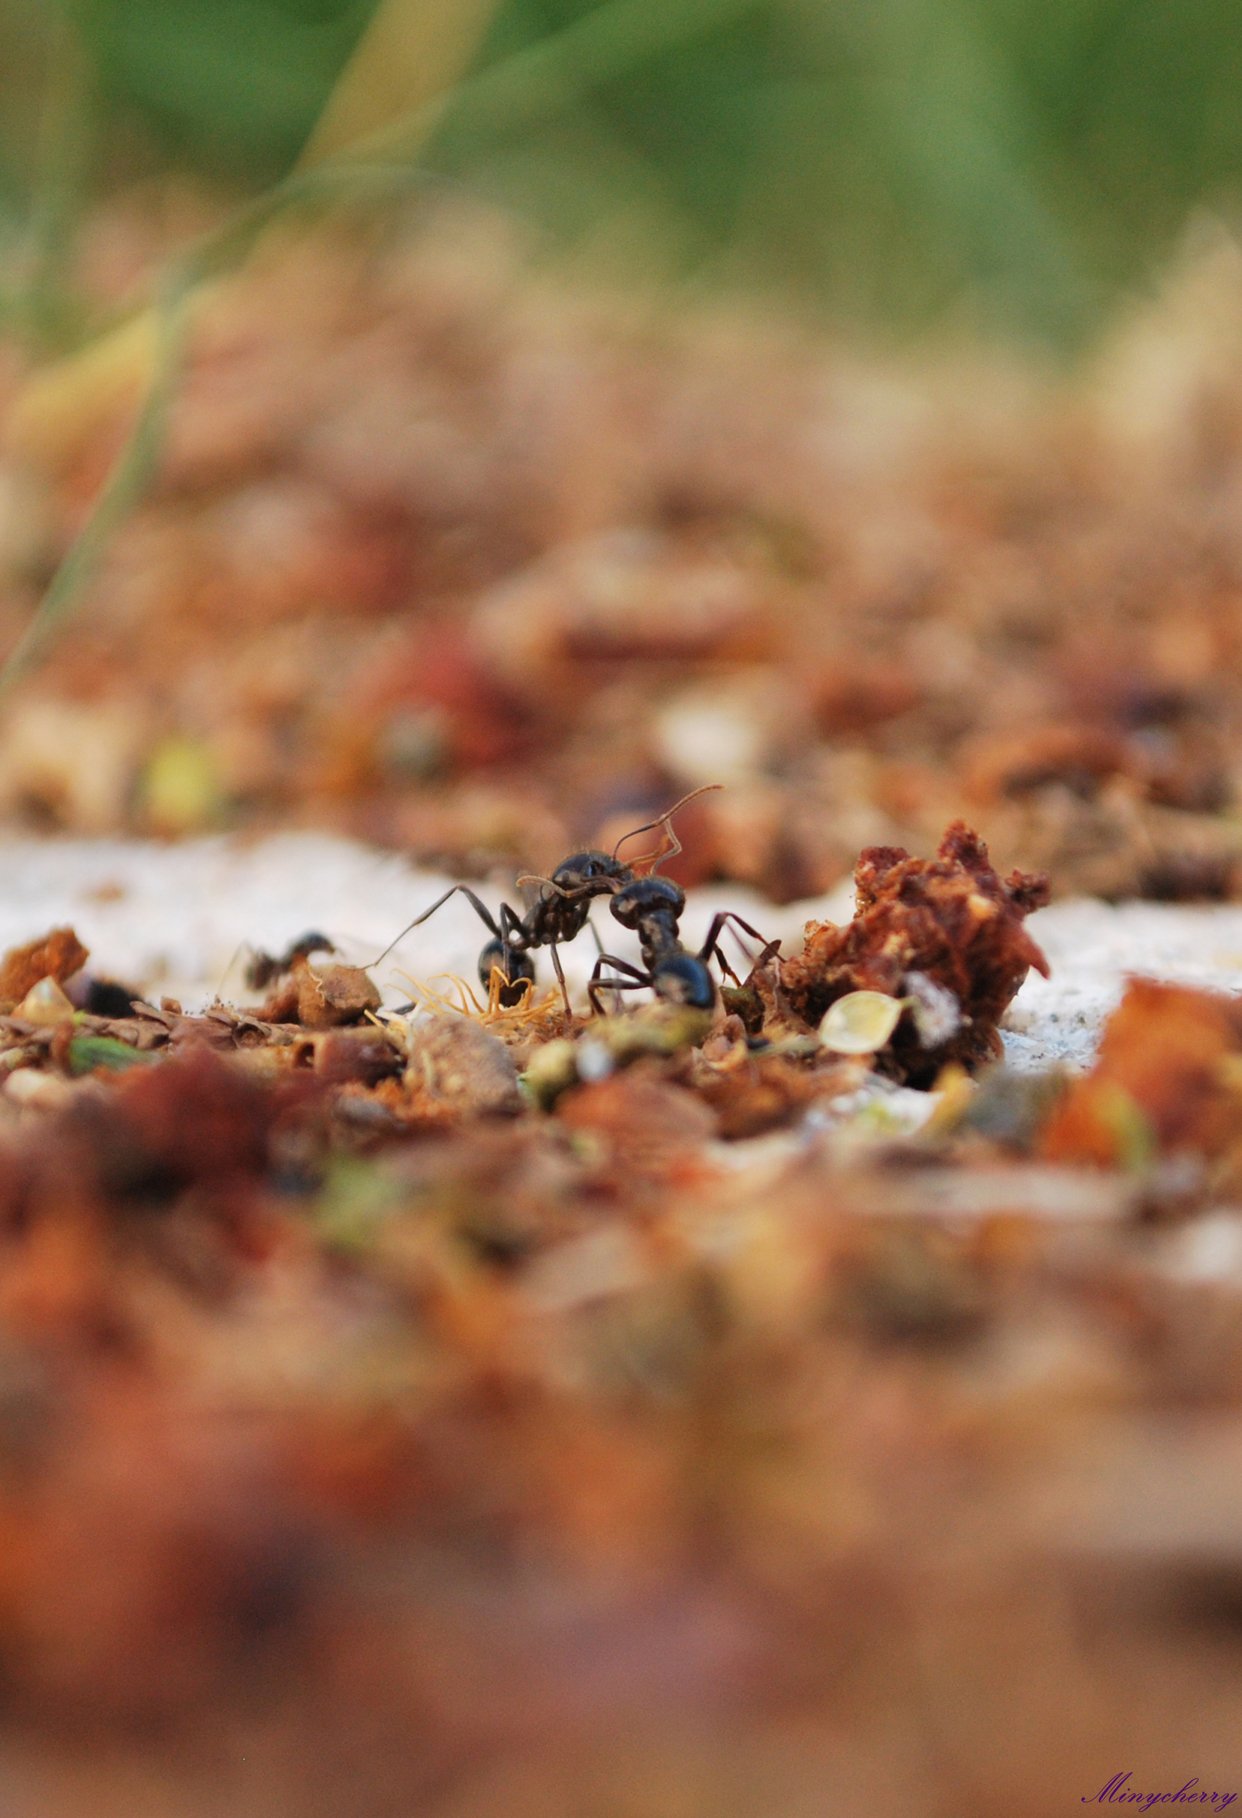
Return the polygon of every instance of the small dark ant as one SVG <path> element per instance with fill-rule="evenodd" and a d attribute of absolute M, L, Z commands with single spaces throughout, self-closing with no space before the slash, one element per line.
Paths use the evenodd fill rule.
<path fill-rule="evenodd" d="M 532 951 L 548 946 L 567 1012 L 572 1012 L 558 945 L 573 940 L 587 925 L 592 902 L 598 895 L 613 895 L 637 880 L 634 869 L 619 860 L 620 848 L 630 839 L 660 826 L 665 829 L 673 844 L 656 858 L 658 863 L 682 849 L 670 826 L 671 817 L 689 801 L 720 785 L 709 785 L 688 793 L 660 816 L 628 831 L 617 843 L 611 854 L 590 848 L 571 855 L 558 865 L 550 877 L 522 876 L 516 881 L 541 885 L 540 895 L 522 915 L 502 901 L 496 919 L 470 887 L 458 884 L 451 887 L 403 930 L 370 965 L 378 965 L 409 932 L 429 919 L 454 894 L 463 894 L 493 936 L 480 952 L 478 967 L 482 987 L 490 990 L 493 971 L 500 973 L 499 1002 L 505 1007 L 516 1005 L 533 985 L 536 975 Z"/>
<path fill-rule="evenodd" d="M 685 906 L 684 892 L 671 880 L 657 875 L 653 872 L 627 883 L 612 896 L 611 910 L 618 923 L 638 934 L 643 967 L 639 967 L 612 955 L 602 954 L 597 961 L 587 991 L 593 1012 L 601 1014 L 599 998 L 602 987 L 619 992 L 649 987 L 664 1001 L 710 1011 L 715 1007 L 718 992 L 706 961 L 715 956 L 726 976 L 740 984 L 719 943 L 725 926 L 732 924 L 763 944 L 763 951 L 755 965 L 761 965 L 779 946 L 779 942 L 764 942 L 761 934 L 734 912 L 724 911 L 715 914 L 698 954 L 688 952 L 680 938 L 679 922 Z M 622 977 L 604 977 L 602 970 L 606 965 Z"/>
<path fill-rule="evenodd" d="M 246 965 L 243 976 L 245 984 L 250 990 L 257 991 L 265 989 L 277 979 L 290 971 L 298 960 L 307 958 L 314 952 L 336 953 L 338 950 L 333 942 L 321 933 L 312 930 L 300 935 L 281 955 L 272 955 L 262 951 L 256 951 Z"/>
<path fill-rule="evenodd" d="M 142 1001 L 140 993 L 114 980 L 89 976 L 74 983 L 78 987 L 70 992 L 77 1006 L 90 1015 L 112 1019 L 126 1018 L 133 1014 L 135 1005 Z"/>

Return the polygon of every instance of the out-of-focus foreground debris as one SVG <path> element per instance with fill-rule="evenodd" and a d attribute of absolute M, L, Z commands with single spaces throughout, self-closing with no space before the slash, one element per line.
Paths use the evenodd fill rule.
<path fill-rule="evenodd" d="M 1238 892 L 1242 758 L 1242 560 L 1234 504 L 1242 462 L 1242 302 L 1236 261 L 1208 251 L 1059 391 L 979 355 L 975 369 L 934 368 L 906 377 L 768 323 L 701 317 L 639 331 L 623 309 L 530 280 L 498 225 L 447 213 L 410 240 L 278 239 L 203 302 L 155 493 L 117 537 L 105 571 L 48 661 L 10 700 L 0 732 L 0 813 L 85 832 L 324 822 L 474 875 L 496 863 L 537 870 L 705 780 L 729 785 L 688 812 L 678 877 L 742 879 L 781 901 L 827 890 L 867 844 L 925 850 L 959 813 L 983 827 L 1000 866 L 1048 872 L 1059 891 L 1189 900 Z M 121 334 L 49 377 L 0 361 L 0 641 L 12 645 L 115 455 L 135 374 L 133 340 Z M 84 281 L 118 304 L 162 251 L 153 221 L 121 210 L 94 223 Z"/>
<path fill-rule="evenodd" d="M 1021 925 L 1043 882 L 995 875 L 975 834 L 956 825 L 933 860 L 864 853 L 854 923 L 811 930 L 803 956 L 769 960 L 712 1015 L 665 1003 L 586 1020 L 533 993 L 511 1007 L 418 1017 L 378 1013 L 366 973 L 296 951 L 265 1004 L 186 1012 L 122 990 L 125 1015 L 93 1014 L 88 954 L 68 928 L 7 957 L 12 989 L 47 968 L 0 1022 L 0 1622 L 7 1769 L 16 1811 L 70 1810 L 79 1759 L 92 1760 L 92 1787 L 152 1787 L 161 1812 L 190 1814 L 218 1783 L 211 1738 L 235 1739 L 229 1802 L 239 1812 L 378 1812 L 583 1814 L 592 1787 L 630 1818 L 662 1774 L 690 1818 L 757 1809 L 813 1813 L 834 1776 L 916 1812 L 1038 1810 L 1096 1788 L 1133 1727 L 1132 1673 L 1160 1675 L 1154 1752 L 1190 1746 L 1209 1773 L 1235 1731 L 1219 1665 L 1234 1643 L 1242 1454 L 1219 1440 L 1242 1400 L 1242 1227 L 1235 1210 L 1242 1018 L 1227 997 L 1136 984 L 1082 1080 L 968 1076 L 1023 969 L 1043 957 Z M 1179 1411 L 1177 1470 L 1200 1490 L 1135 1509 L 1132 1482 L 1163 1474 L 1154 1427 Z M 865 998 L 834 1043 L 813 1026 Z M 30 1014 L 44 985 L 64 1001 L 55 1019 Z M 929 1093 L 894 1083 L 920 1074 L 938 1057 Z M 906 1715 L 894 1747 L 893 1685 Z"/>

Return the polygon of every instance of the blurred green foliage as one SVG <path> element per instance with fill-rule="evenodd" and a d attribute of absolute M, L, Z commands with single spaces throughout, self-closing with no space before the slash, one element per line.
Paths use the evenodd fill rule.
<path fill-rule="evenodd" d="M 512 205 L 546 229 L 550 244 L 615 252 L 712 287 L 730 281 L 811 299 L 873 330 L 904 330 L 938 322 L 1069 343 L 1089 331 L 1110 297 L 1160 266 L 1195 206 L 1232 207 L 1242 171 L 1242 115 L 1232 91 L 1242 60 L 1242 6 L 1227 0 L 853 0 L 650 0 L 646 8 L 629 5 L 636 40 L 624 71 L 603 80 L 588 66 L 519 123 L 491 118 L 466 84 L 423 154 L 428 169 Z M 64 0 L 76 24 L 95 104 L 95 146 L 84 164 L 96 186 L 132 168 L 137 145 L 256 190 L 289 168 L 368 21 L 372 0 Z M 0 0 L 0 75 L 6 106 L 0 137 L 0 200 L 19 218 L 50 164 L 22 151 L 37 138 L 30 101 L 55 0 Z M 500 0 L 482 62 L 498 65 L 619 0 Z M 684 32 L 655 31 L 648 55 L 643 20 L 667 22 L 669 11 L 686 13 Z"/>

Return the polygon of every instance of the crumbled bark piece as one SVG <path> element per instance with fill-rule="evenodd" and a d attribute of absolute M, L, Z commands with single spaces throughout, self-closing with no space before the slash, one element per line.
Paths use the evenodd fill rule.
<path fill-rule="evenodd" d="M 267 1166 L 270 1135 L 292 1098 L 251 1080 L 239 1065 L 199 1045 L 190 1045 L 178 1056 L 118 1073 L 106 1093 L 73 1101 L 57 1137 L 80 1182 L 145 1210 L 167 1205 L 177 1192 L 197 1182 L 218 1190 L 223 1182 L 260 1178 Z"/>
<path fill-rule="evenodd" d="M 824 1090 L 823 1076 L 809 1071 L 791 1058 L 775 1054 L 747 1055 L 741 1064 L 705 1071 L 697 1083 L 698 1095 L 715 1111 L 719 1135 L 726 1140 L 741 1140 L 794 1122 Z"/>
<path fill-rule="evenodd" d="M 34 986 L 46 977 L 62 983 L 80 970 L 89 956 L 88 950 L 78 939 L 72 927 L 60 927 L 22 947 L 9 950 L 0 964 L 0 1004 L 10 1006 L 21 1001 Z"/>
<path fill-rule="evenodd" d="M 809 691 L 816 720 L 822 732 L 833 737 L 866 732 L 908 712 L 919 704 L 923 691 L 912 669 L 888 659 L 882 663 L 862 657 L 848 649 L 833 653 L 835 659 L 821 673 L 811 678 Z"/>
<path fill-rule="evenodd" d="M 615 1188 L 619 1181 L 664 1179 L 671 1173 L 690 1174 L 697 1165 L 700 1146 L 712 1134 L 713 1116 L 694 1094 L 668 1077 L 667 1064 L 649 1057 L 602 1080 L 576 1086 L 561 1099 L 556 1110 L 560 1122 L 577 1133 L 590 1136 L 597 1147 L 600 1179 Z"/>
<path fill-rule="evenodd" d="M 1156 851 L 1148 863 L 1140 869 L 1136 884 L 1137 894 L 1148 900 L 1173 903 L 1204 901 L 1227 901 L 1236 894 L 1242 867 L 1236 854 L 1225 851 L 1200 852 L 1185 850 Z"/>
<path fill-rule="evenodd" d="M 262 1024 L 294 1024 L 300 1021 L 299 1012 L 299 986 L 296 981 L 287 979 L 277 984 L 254 1015 Z"/>
<path fill-rule="evenodd" d="M 997 874 L 979 837 L 958 820 L 948 828 L 934 860 L 920 860 L 898 847 L 873 847 L 862 852 L 856 870 L 856 913 L 849 925 L 810 924 L 802 955 L 781 962 L 778 971 L 780 1001 L 806 1024 L 817 1025 L 831 1005 L 846 994 L 864 990 L 906 996 L 911 973 L 925 996 L 931 986 L 960 1005 L 960 1021 L 941 1018 L 944 1039 L 925 1047 L 926 1019 L 903 1016 L 882 1056 L 885 1070 L 913 1084 L 926 1084 L 951 1059 L 972 1068 L 1000 1052 L 997 1023 L 1032 966 L 1047 975 L 1047 960 L 1022 926 L 1025 917 L 1048 900 L 1047 879 L 1014 871 L 1006 881 Z"/>
<path fill-rule="evenodd" d="M 141 1052 L 150 1052 L 167 1045 L 169 1041 L 169 1030 L 156 1021 L 135 1015 L 130 1017 L 92 1017 L 85 1020 L 82 1026 L 89 1031 L 121 1042 Z"/>
<path fill-rule="evenodd" d="M 380 993 L 366 971 L 358 967 L 339 965 L 315 967 L 303 960 L 295 964 L 294 977 L 297 988 L 297 1019 L 304 1027 L 325 1029 L 357 1022 L 369 1011 L 378 1010 L 381 1000 Z"/>
<path fill-rule="evenodd" d="M 975 1137 L 1021 1155 L 1033 1152 L 1052 1113 L 1070 1087 L 1069 1077 L 1061 1071 L 1021 1073 L 1003 1066 L 987 1070 L 970 1096 L 963 1101 L 957 1133 Z"/>
<path fill-rule="evenodd" d="M 873 1243 L 844 1256 L 832 1296 L 832 1312 L 844 1325 L 855 1327 L 880 1342 L 925 1347 L 956 1344 L 974 1337 L 985 1324 L 987 1304 L 984 1287 L 977 1271 L 937 1233 L 898 1226 L 885 1229 Z"/>
<path fill-rule="evenodd" d="M 418 1026 L 411 1042 L 409 1078 L 416 1091 L 456 1115 L 513 1115 L 521 1109 L 522 1101 L 515 1061 L 504 1041 L 469 1018 L 443 1014 Z"/>
<path fill-rule="evenodd" d="M 761 995 L 752 983 L 741 987 L 722 986 L 721 1001 L 726 1013 L 739 1019 L 746 1034 L 758 1036 L 762 1031 L 764 1019 L 764 1005 Z"/>
<path fill-rule="evenodd" d="M 170 1030 L 169 1043 L 174 1051 L 190 1046 L 204 1046 L 223 1051 L 231 1050 L 244 1044 L 239 1039 L 237 1024 L 222 1021 L 215 1015 L 182 1015 L 175 1016 Z"/>
<path fill-rule="evenodd" d="M 405 1064 L 400 1052 L 387 1033 L 373 1028 L 352 1028 L 325 1032 L 312 1038 L 313 1066 L 316 1076 L 327 1084 L 354 1082 L 370 1085 L 400 1072 Z"/>

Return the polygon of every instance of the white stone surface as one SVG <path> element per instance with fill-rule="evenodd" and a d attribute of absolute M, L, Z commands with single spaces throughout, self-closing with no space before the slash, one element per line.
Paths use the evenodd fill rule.
<path fill-rule="evenodd" d="M 1121 997 L 1127 977 L 1141 976 L 1236 994 L 1242 991 L 1242 905 L 1109 904 L 1079 899 L 1053 905 L 1033 918 L 1030 930 L 1049 958 L 1052 977 L 1030 976 L 1006 1017 L 1005 1039 L 1008 1059 L 1021 1067 L 1059 1061 L 1078 1067 L 1090 1062 L 1102 1024 Z"/>
<path fill-rule="evenodd" d="M 246 997 L 240 977 L 247 945 L 276 950 L 312 927 L 329 935 L 355 963 L 370 960 L 454 880 L 410 867 L 399 857 L 326 835 L 294 833 L 257 840 L 223 837 L 175 843 L 0 838 L 0 950 L 26 941 L 69 921 L 92 952 L 92 969 L 195 1007 L 215 996 Z M 1132 973 L 1242 993 L 1242 906 L 1172 906 L 1071 901 L 1041 911 L 1029 926 L 1053 965 L 1052 979 L 1029 978 L 1005 1021 L 1007 1057 L 1018 1067 L 1088 1064 L 1102 1024 Z M 474 982 L 477 953 L 487 935 L 467 902 L 459 895 L 401 942 L 376 975 L 389 1003 L 410 996 L 409 977 L 427 981 L 451 972 Z M 827 899 L 773 909 L 746 891 L 719 887 L 693 894 L 684 925 L 689 940 L 699 939 L 716 909 L 731 908 L 792 950 L 807 919 L 849 919 L 851 892 L 843 887 Z M 594 963 L 594 947 L 586 934 L 563 954 L 570 982 L 581 989 Z M 633 953 L 632 938 L 615 929 L 602 905 L 594 919 L 610 951 Z M 521 899 L 508 879 L 476 886 L 488 905 Z M 550 982 L 551 969 L 543 958 L 540 978 Z"/>

